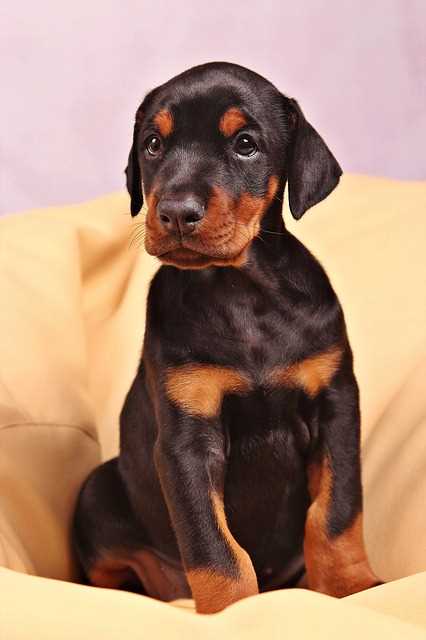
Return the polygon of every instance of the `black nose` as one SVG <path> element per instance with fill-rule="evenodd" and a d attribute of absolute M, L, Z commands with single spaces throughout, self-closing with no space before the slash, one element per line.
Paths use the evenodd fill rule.
<path fill-rule="evenodd" d="M 161 223 L 168 231 L 181 233 L 182 235 L 192 233 L 204 216 L 204 205 L 193 195 L 178 196 L 161 198 L 157 206 L 157 212 Z"/>

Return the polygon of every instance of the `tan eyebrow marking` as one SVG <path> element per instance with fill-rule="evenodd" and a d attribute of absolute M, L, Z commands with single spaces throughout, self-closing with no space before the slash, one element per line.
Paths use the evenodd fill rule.
<path fill-rule="evenodd" d="M 225 137 L 229 137 L 233 135 L 236 131 L 242 127 L 247 124 L 247 120 L 241 110 L 236 107 L 231 107 L 223 114 L 219 122 L 219 128 Z"/>
<path fill-rule="evenodd" d="M 307 394 L 313 397 L 324 387 L 328 385 L 337 370 L 341 360 L 342 350 L 338 345 L 322 353 L 307 358 L 288 367 L 277 367 L 272 370 L 268 377 L 269 384 L 273 386 L 303 387 Z"/>
<path fill-rule="evenodd" d="M 166 380 L 165 385 L 168 398 L 182 409 L 189 413 L 205 417 L 213 417 L 219 414 L 224 395 L 228 393 L 243 392 L 249 391 L 251 386 L 249 381 L 243 374 L 231 368 L 211 365 L 188 364 L 168 369 L 166 373 Z"/>
<path fill-rule="evenodd" d="M 162 136 L 165 137 L 169 136 L 173 130 L 173 121 L 172 114 L 167 109 L 163 109 L 158 112 L 154 118 L 154 123 L 158 128 Z"/>

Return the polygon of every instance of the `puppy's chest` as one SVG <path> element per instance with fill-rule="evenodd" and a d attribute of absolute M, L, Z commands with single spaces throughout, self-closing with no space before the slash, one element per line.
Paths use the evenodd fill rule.
<path fill-rule="evenodd" d="M 208 345 L 209 353 L 218 363 L 229 363 L 234 364 L 247 371 L 257 372 L 264 371 L 295 357 L 298 346 L 297 334 L 303 334 L 303 327 L 297 327 L 291 304 L 286 308 L 278 302 L 260 294 L 253 296 L 238 295 L 238 292 L 230 291 L 228 296 L 221 294 L 219 303 L 213 298 L 203 311 L 205 320 L 202 330 L 192 332 L 191 339 L 194 349 L 202 358 L 205 345 Z"/>
<path fill-rule="evenodd" d="M 280 392 L 302 391 L 313 399 L 329 382 L 339 366 L 342 354 L 339 345 L 321 346 L 320 341 L 317 346 L 314 341 L 306 346 L 306 332 L 301 322 L 297 323 L 292 314 L 273 307 L 264 312 L 248 306 L 234 304 L 220 313 L 213 310 L 202 331 L 196 330 L 191 335 L 190 358 L 185 358 L 186 362 L 168 368 L 167 383 L 169 397 L 191 413 L 207 417 L 217 415 L 226 399 L 232 395 L 244 400 L 256 397 L 256 406 L 262 405 L 270 412 L 270 400 Z"/>

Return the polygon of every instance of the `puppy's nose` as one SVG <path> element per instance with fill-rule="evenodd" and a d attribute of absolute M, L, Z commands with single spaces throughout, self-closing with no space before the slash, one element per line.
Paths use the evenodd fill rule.
<path fill-rule="evenodd" d="M 157 214 L 162 225 L 170 232 L 178 232 L 183 235 L 189 234 L 193 232 L 198 224 L 204 216 L 204 205 L 193 195 L 180 196 L 161 198 L 157 206 Z"/>

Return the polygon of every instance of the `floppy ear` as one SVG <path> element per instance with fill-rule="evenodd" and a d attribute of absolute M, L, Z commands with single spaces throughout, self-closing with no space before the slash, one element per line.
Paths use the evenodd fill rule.
<path fill-rule="evenodd" d="M 131 213 L 132 217 L 137 215 L 143 206 L 143 198 L 140 168 L 138 158 L 138 138 L 140 125 L 137 119 L 136 120 L 133 133 L 133 143 L 129 155 L 127 168 L 125 168 L 127 189 L 130 195 L 131 201 Z"/>
<path fill-rule="evenodd" d="M 305 118 L 296 100 L 287 98 L 294 126 L 288 165 L 288 182 L 290 210 L 294 218 L 299 219 L 311 207 L 324 199 L 337 185 L 342 172 L 341 168 L 322 138 Z"/>

